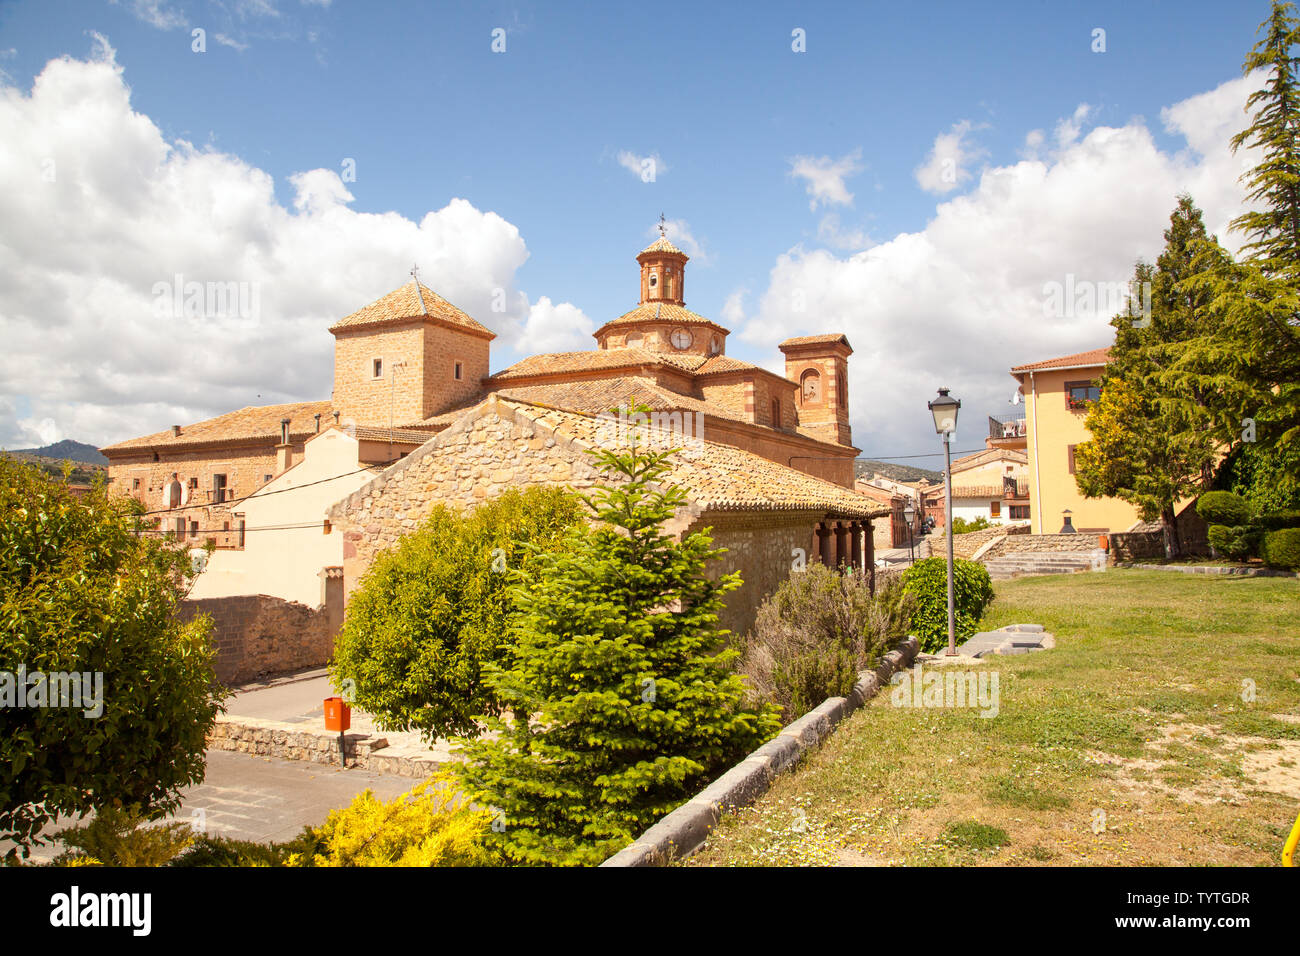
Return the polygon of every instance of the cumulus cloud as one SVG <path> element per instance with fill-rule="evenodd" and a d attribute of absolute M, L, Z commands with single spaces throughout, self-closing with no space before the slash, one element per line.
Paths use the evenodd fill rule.
<path fill-rule="evenodd" d="M 396 213 L 363 213 L 350 208 L 353 196 L 334 170 L 307 170 L 290 177 L 293 195 L 288 206 L 277 201 L 271 175 L 233 155 L 166 139 L 151 119 L 133 110 L 123 72 L 107 42 L 98 37 L 95 57 L 85 62 L 65 57 L 48 62 L 28 93 L 8 84 L 0 86 L 0 178 L 12 187 L 0 193 L 0 393 L 0 447 L 22 447 L 49 433 L 102 444 L 249 405 L 329 397 L 332 377 L 332 322 L 403 284 L 414 261 L 425 283 L 499 334 L 492 351 L 498 368 L 517 354 L 538 351 L 590 324 L 575 307 L 543 298 L 533 304 L 513 279 L 529 252 L 515 225 L 462 199 L 443 199 L 417 222 Z M 193 311 L 190 287 L 201 290 Z"/>
<path fill-rule="evenodd" d="M 695 235 L 689 222 L 684 219 L 665 219 L 664 226 L 667 238 L 676 245 L 690 257 L 695 265 L 708 265 L 712 262 L 709 252 L 704 242 Z M 658 237 L 658 223 L 648 229 L 646 235 Z"/>
<path fill-rule="evenodd" d="M 184 26 L 187 22 L 184 14 L 170 4 L 169 0 L 132 0 L 128 7 L 130 11 L 136 18 L 149 25 L 162 30 L 169 30 Z M 115 4 L 119 1 L 113 0 Z"/>
<path fill-rule="evenodd" d="M 821 205 L 852 205 L 854 196 L 847 188 L 845 181 L 865 168 L 861 162 L 862 152 L 860 148 L 838 159 L 827 156 L 798 156 L 791 160 L 790 177 L 804 181 L 805 189 L 810 198 L 809 208 L 814 211 Z"/>
<path fill-rule="evenodd" d="M 1066 120 L 1064 143 L 1049 160 L 1034 159 L 985 168 L 971 191 L 939 204 L 927 226 L 849 256 L 797 246 L 778 258 L 749 321 L 739 331 L 741 339 L 769 351 L 789 335 L 845 331 L 856 350 L 850 361 L 854 438 L 869 456 L 930 451 L 934 437 L 925 404 L 943 385 L 963 400 L 959 448 L 981 447 L 987 415 L 1004 412 L 1016 385 L 1008 374 L 1010 366 L 1111 344 L 1110 312 L 1085 307 L 1051 311 L 1048 289 L 1068 283 L 1126 283 L 1138 257 L 1155 259 L 1178 193 L 1188 190 L 1204 212 L 1207 228 L 1235 248 L 1241 238 L 1226 234 L 1227 223 L 1243 209 L 1244 196 L 1236 177 L 1256 159 L 1230 153 L 1227 139 L 1248 122 L 1242 107 L 1258 76 L 1235 79 L 1166 108 L 1160 116 L 1168 132 L 1183 139 L 1186 149 L 1160 150 L 1141 118 L 1118 127 L 1100 126 L 1071 138 L 1068 131 L 1088 116 L 1076 110 Z"/>
<path fill-rule="evenodd" d="M 860 251 L 875 244 L 865 230 L 842 227 L 838 213 L 828 213 L 823 216 L 818 225 L 818 237 L 823 243 L 839 249 Z"/>
<path fill-rule="evenodd" d="M 523 330 L 523 338 L 528 342 L 531 349 L 540 353 L 586 350 L 592 348 L 594 327 L 592 320 L 578 307 L 570 303 L 553 303 L 549 297 L 543 295 L 530 308 Z"/>
<path fill-rule="evenodd" d="M 968 141 L 968 135 L 977 128 L 968 120 L 961 120 L 953 125 L 948 132 L 938 134 L 927 158 L 914 172 L 917 183 L 927 192 L 942 194 L 953 191 L 973 177 L 968 166 L 987 155 L 985 151 Z"/>

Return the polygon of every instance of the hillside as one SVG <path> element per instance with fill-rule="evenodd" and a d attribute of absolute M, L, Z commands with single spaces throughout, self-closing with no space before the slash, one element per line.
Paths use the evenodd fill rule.
<path fill-rule="evenodd" d="M 109 461 L 95 446 L 72 440 L 62 440 L 53 444 L 39 448 L 19 449 L 9 450 L 9 454 L 51 459 L 58 461 L 67 460 L 97 465 L 106 465 Z"/>
<path fill-rule="evenodd" d="M 858 459 L 855 463 L 855 475 L 860 478 L 869 478 L 874 474 L 880 474 L 893 480 L 907 482 L 925 479 L 931 482 L 942 481 L 943 471 L 935 471 L 917 467 L 867 459 Z"/>

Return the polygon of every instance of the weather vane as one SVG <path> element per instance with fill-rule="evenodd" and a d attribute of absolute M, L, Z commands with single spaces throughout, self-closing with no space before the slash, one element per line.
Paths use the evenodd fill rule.
<path fill-rule="evenodd" d="M 659 230 L 661 234 L 661 237 L 666 238 L 666 230 L 665 217 L 662 211 L 659 220 Z"/>

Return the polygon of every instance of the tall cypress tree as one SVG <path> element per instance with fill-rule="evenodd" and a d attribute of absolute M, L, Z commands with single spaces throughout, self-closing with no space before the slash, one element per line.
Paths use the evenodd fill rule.
<path fill-rule="evenodd" d="M 1162 393 L 1160 378 L 1170 366 L 1181 343 L 1197 333 L 1206 317 L 1209 293 L 1188 288 L 1186 280 L 1196 272 L 1196 251 L 1215 241 L 1206 234 L 1201 213 L 1188 195 L 1181 195 L 1164 235 L 1166 244 L 1154 267 L 1139 261 L 1132 284 L 1136 295 L 1150 283 L 1150 314 L 1139 323 L 1128 310 L 1112 319 L 1117 337 L 1102 377 L 1100 400 L 1089 411 L 1085 422 L 1093 438 L 1075 448 L 1076 484 L 1087 497 L 1114 496 L 1133 503 L 1145 521 L 1160 520 L 1167 559 L 1183 554 L 1176 522 L 1175 503 L 1196 493 L 1208 481 L 1215 447 L 1205 430 L 1210 392 L 1200 383 L 1191 386 L 1186 401 L 1177 401 Z"/>
<path fill-rule="evenodd" d="M 743 684 L 731 667 L 736 652 L 722 649 L 726 633 L 717 627 L 723 596 L 741 584 L 736 573 L 709 580 L 705 565 L 719 555 L 705 533 L 693 533 L 678 543 L 663 528 L 686 498 L 678 487 L 661 487 L 671 452 L 650 450 L 636 429 L 628 446 L 590 452 L 612 482 L 585 498 L 598 525 L 574 530 L 554 551 L 540 555 L 532 578 L 519 577 L 513 589 L 512 665 L 490 668 L 485 678 L 513 715 L 485 721 L 496 737 L 463 742 L 467 759 L 457 770 L 466 789 L 498 815 L 493 831 L 503 853 L 514 862 L 562 865 L 599 863 L 687 798 L 711 776 L 773 735 L 781 723 L 769 705 L 754 713 L 742 707 Z"/>

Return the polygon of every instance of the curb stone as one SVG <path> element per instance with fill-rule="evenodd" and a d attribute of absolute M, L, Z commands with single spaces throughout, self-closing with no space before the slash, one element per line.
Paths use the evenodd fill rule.
<path fill-rule="evenodd" d="M 893 674 L 907 667 L 919 651 L 918 639 L 911 635 L 884 656 L 875 670 L 862 672 L 848 697 L 832 697 L 783 728 L 776 736 L 735 765 L 689 801 L 663 817 L 627 847 L 605 860 L 600 866 L 613 867 L 659 866 L 691 854 L 705 841 L 727 810 L 749 805 L 768 790 L 777 775 L 793 767 L 805 755 L 827 739 L 842 720 L 877 694 Z"/>

